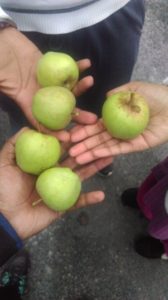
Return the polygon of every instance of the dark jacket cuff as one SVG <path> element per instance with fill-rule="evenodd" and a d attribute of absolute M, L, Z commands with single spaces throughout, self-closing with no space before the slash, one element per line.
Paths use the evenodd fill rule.
<path fill-rule="evenodd" d="M 0 266 L 2 265 L 13 255 L 20 249 L 22 248 L 23 244 L 21 240 L 14 229 L 7 220 L 1 213 L 0 216 Z"/>

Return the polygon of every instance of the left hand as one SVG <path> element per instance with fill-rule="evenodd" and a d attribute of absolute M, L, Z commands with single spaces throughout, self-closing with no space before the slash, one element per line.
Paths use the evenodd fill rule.
<path fill-rule="evenodd" d="M 63 215 L 63 213 L 57 212 L 50 209 L 42 202 L 35 206 L 31 205 L 39 199 L 39 197 L 35 189 L 35 185 L 36 177 L 25 173 L 16 165 L 15 158 L 15 144 L 18 134 L 9 139 L 0 152 L 0 211 L 7 219 L 22 239 L 25 239 L 37 233 L 45 228 L 55 220 Z M 100 169 L 109 164 L 111 159 L 104 159 L 82 168 L 77 168 L 76 164 L 72 158 L 68 158 L 60 165 L 70 167 L 77 171 L 82 181 L 95 173 Z M 104 193 L 101 191 L 89 192 L 91 193 L 82 194 L 73 209 L 101 202 L 104 198 Z"/>

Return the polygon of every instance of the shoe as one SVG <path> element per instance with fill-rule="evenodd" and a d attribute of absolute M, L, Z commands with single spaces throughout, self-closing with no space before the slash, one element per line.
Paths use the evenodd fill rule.
<path fill-rule="evenodd" d="M 107 166 L 98 172 L 99 175 L 104 177 L 108 177 L 112 175 L 113 173 L 113 165 L 111 164 Z"/>
<path fill-rule="evenodd" d="M 0 287 L 0 299 L 3 300 L 22 300 L 21 296 L 18 293 L 17 289 L 15 287 L 11 286 L 7 286 L 3 287 Z"/>
<path fill-rule="evenodd" d="M 131 188 L 126 190 L 122 193 L 121 197 L 121 201 L 124 206 L 128 206 L 132 208 L 139 209 L 139 207 L 136 200 L 138 191 L 138 188 Z"/>
<path fill-rule="evenodd" d="M 19 295 L 24 295 L 26 291 L 27 287 L 27 279 L 28 271 L 30 266 L 30 262 L 28 252 L 25 250 L 21 250 L 9 261 L 7 265 L 4 269 L 1 275 L 0 280 L 0 287 L 13 287 L 18 290 L 17 291 Z"/>
<path fill-rule="evenodd" d="M 156 259 L 157 258 L 161 258 L 164 253 L 164 248 L 162 243 L 158 240 L 152 237 L 148 236 L 142 236 L 135 239 L 134 244 L 134 248 L 137 253 L 142 256 L 146 258 Z"/>

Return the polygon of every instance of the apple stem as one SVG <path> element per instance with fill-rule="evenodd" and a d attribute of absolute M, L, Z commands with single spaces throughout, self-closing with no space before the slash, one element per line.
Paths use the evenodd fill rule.
<path fill-rule="evenodd" d="M 71 115 L 74 116 L 79 116 L 79 112 L 76 110 L 72 112 Z"/>
<path fill-rule="evenodd" d="M 134 97 L 134 93 L 132 92 L 131 91 L 130 97 L 130 101 L 133 102 Z"/>
<path fill-rule="evenodd" d="M 39 200 L 34 201 L 32 204 L 33 207 L 37 205 L 42 202 L 42 199 L 37 199 Z"/>
<path fill-rule="evenodd" d="M 132 91 L 130 94 L 129 104 L 130 103 L 133 110 L 135 112 L 139 113 L 141 110 L 139 106 L 135 104 L 134 98 L 134 94 Z"/>

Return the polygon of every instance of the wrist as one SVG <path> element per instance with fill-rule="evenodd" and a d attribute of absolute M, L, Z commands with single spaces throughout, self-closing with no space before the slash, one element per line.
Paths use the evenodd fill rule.
<path fill-rule="evenodd" d="M 16 32 L 18 32 L 17 28 L 16 27 L 8 26 L 7 26 L 3 28 L 2 27 L 2 31 L 0 27 L 0 31 L 0 36 L 2 37 L 6 37 L 7 35 L 8 38 L 12 36 L 10 35 Z M 1 26 L 2 23 L 0 21 L 0 26 Z"/>
<path fill-rule="evenodd" d="M 18 240 L 23 241 L 29 237 L 29 236 L 26 235 L 24 231 L 24 227 L 20 221 L 20 218 L 18 218 L 18 211 L 15 215 L 15 213 L 7 212 L 8 211 L 1 210 L 0 213 L 0 225 L 1 223 L 1 217 L 3 217 L 9 225 L 13 231 L 13 236 L 17 238 L 14 240 L 20 239 Z M 7 224 L 6 225 L 7 227 Z"/>
<path fill-rule="evenodd" d="M 22 246 L 22 243 L 21 239 L 15 229 L 8 220 L 1 212 L 0 215 L 0 227 L 4 229 L 7 233 L 16 243 L 16 247 L 19 248 Z"/>

